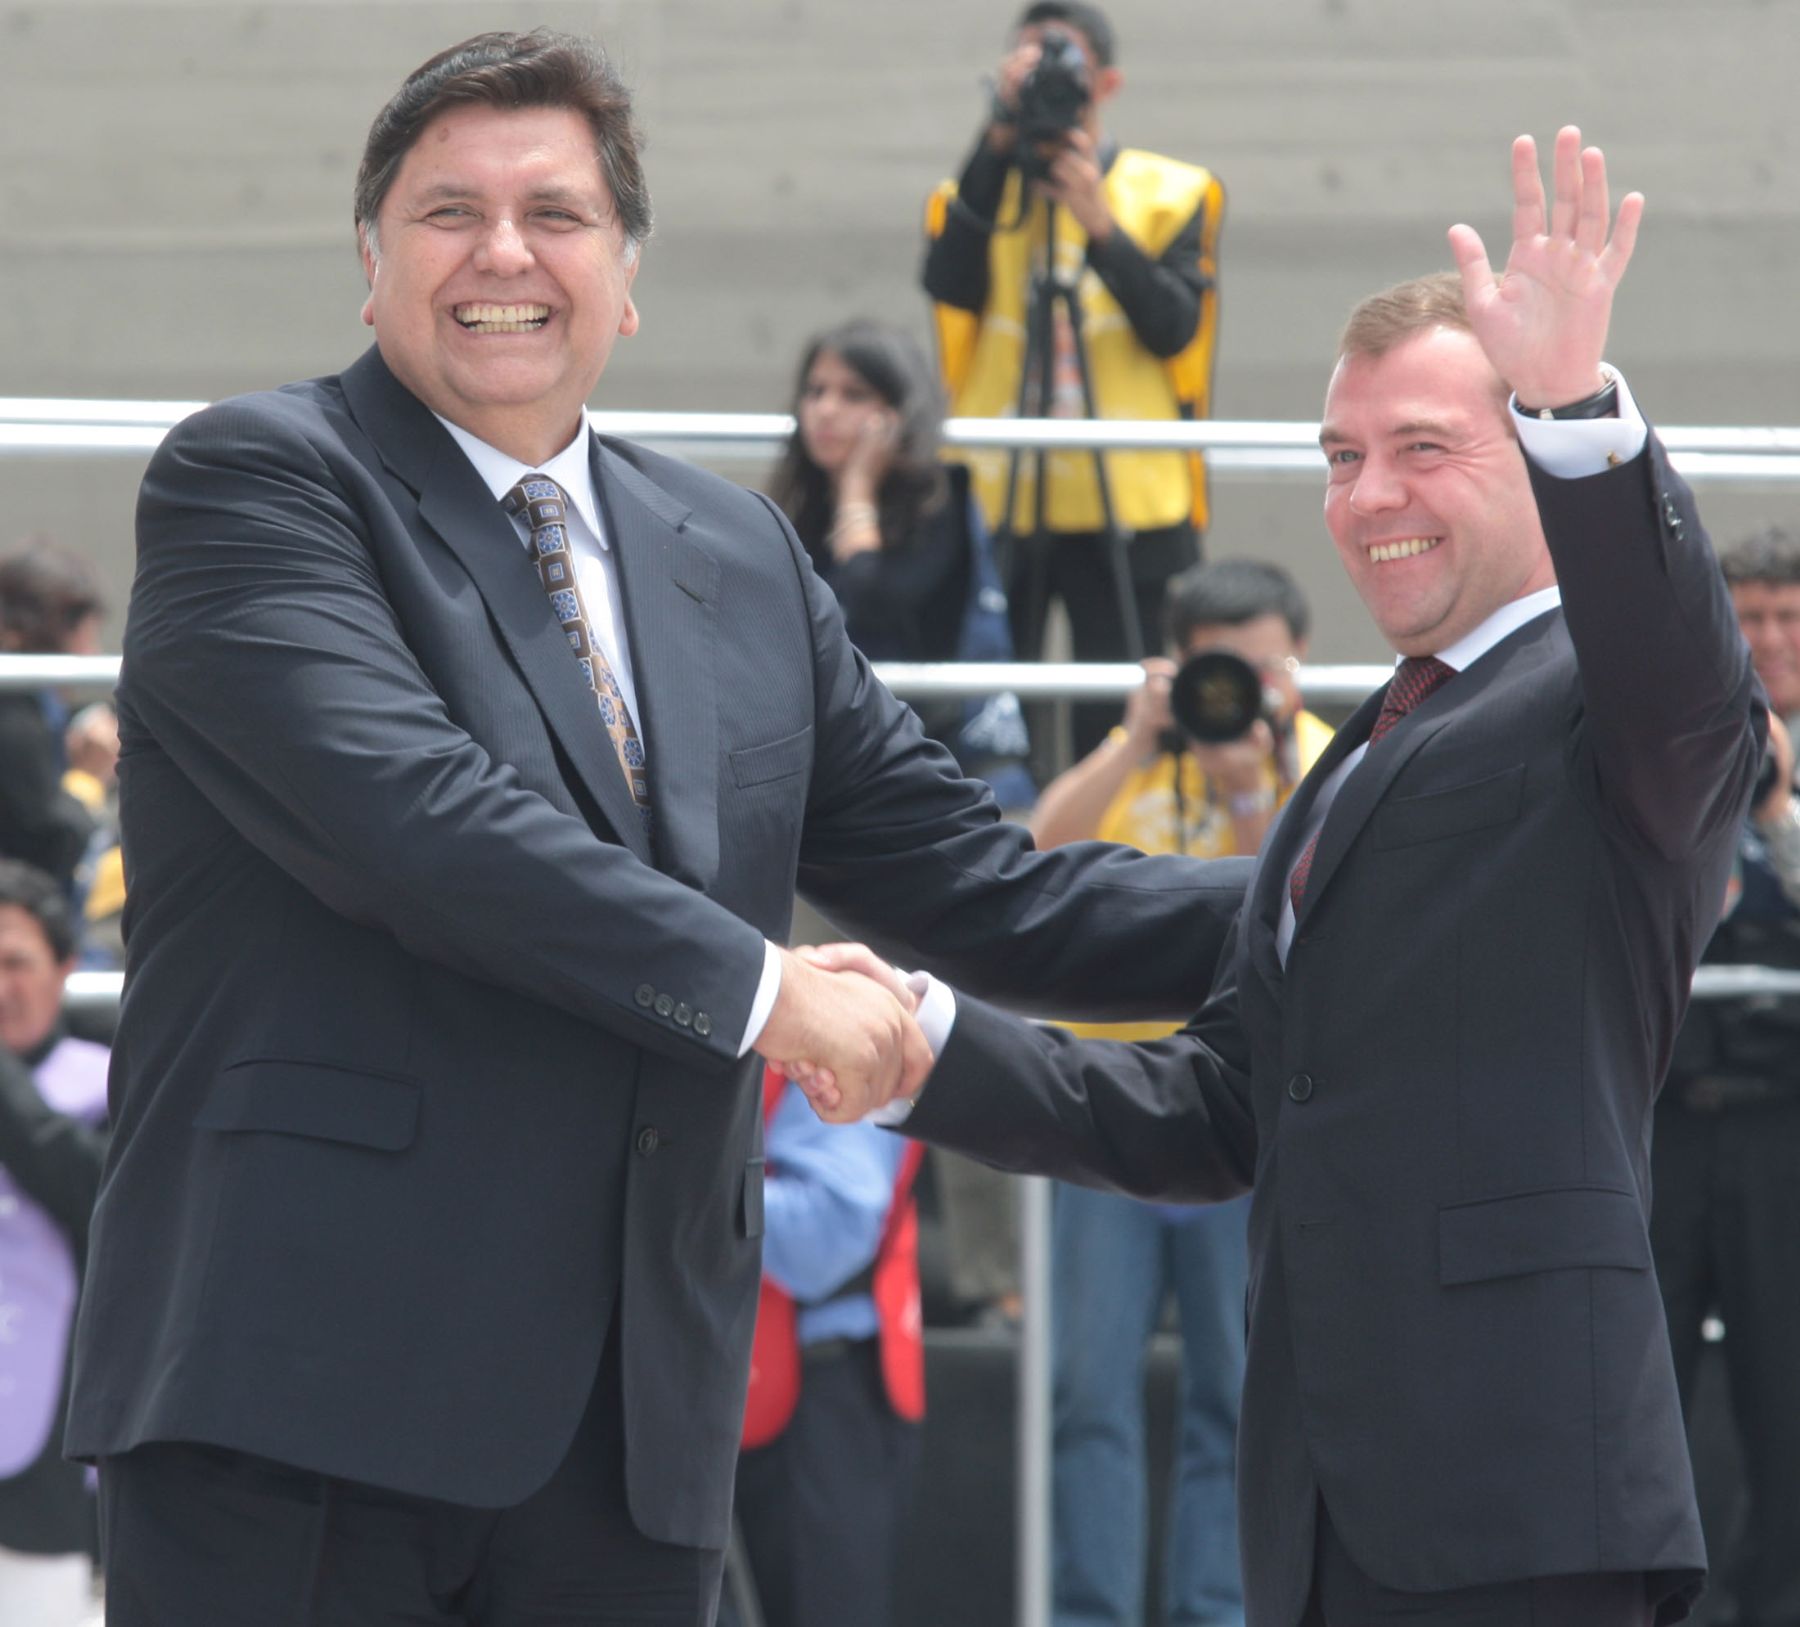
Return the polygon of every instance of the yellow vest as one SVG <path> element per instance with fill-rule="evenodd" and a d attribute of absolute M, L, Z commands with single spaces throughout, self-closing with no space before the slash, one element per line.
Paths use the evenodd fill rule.
<path fill-rule="evenodd" d="M 1214 806 L 1206 781 L 1191 753 L 1183 752 L 1178 759 L 1185 807 L 1191 824 L 1178 835 L 1170 758 L 1165 754 L 1135 770 L 1112 800 L 1094 835 L 1097 840 L 1124 843 L 1152 853 L 1183 852 L 1202 859 L 1229 856 L 1236 852 L 1232 826 L 1222 810 Z M 1333 729 L 1317 716 L 1304 709 L 1294 716 L 1297 765 L 1302 776 L 1309 771 L 1332 739 Z M 1161 1038 L 1177 1030 L 1169 1023 L 1069 1024 L 1061 1025 L 1084 1037 L 1131 1041 Z M 1294 787 L 1274 787 L 1272 773 L 1269 782 L 1283 803 Z"/>
<path fill-rule="evenodd" d="M 1096 413 L 1102 419 L 1165 420 L 1208 417 L 1217 329 L 1216 248 L 1224 202 L 1222 185 L 1208 170 L 1129 148 L 1119 151 L 1103 182 L 1115 223 L 1152 259 L 1158 258 L 1202 205 L 1200 268 L 1209 280 L 1201 296 L 1200 320 L 1189 346 L 1166 362 L 1152 355 L 1138 339 L 1118 302 L 1086 262 L 1087 235 L 1064 208 L 1057 216 L 1057 278 L 1076 286 Z M 982 313 L 934 305 L 940 364 L 953 415 L 995 419 L 1016 415 L 1025 341 L 1026 304 L 1031 274 L 1045 252 L 1047 201 L 1033 197 L 1017 229 L 996 228 L 989 241 L 989 297 Z M 1208 514 L 1204 460 L 1199 453 L 1128 451 L 1105 453 L 1108 481 L 1118 523 L 1133 533 L 1190 520 L 1203 530 Z M 1085 450 L 1046 454 L 1048 531 L 1100 530 L 1103 519 L 1092 454 Z M 1006 450 L 966 454 L 989 526 L 1001 526 L 1010 456 Z M 1023 456 L 1012 530 L 1023 536 L 1033 531 L 1035 461 Z M 941 235 L 956 185 L 946 180 L 928 201 L 927 233 Z M 1020 215 L 1021 181 L 1016 168 L 1007 178 L 997 219 L 1008 223 Z"/>

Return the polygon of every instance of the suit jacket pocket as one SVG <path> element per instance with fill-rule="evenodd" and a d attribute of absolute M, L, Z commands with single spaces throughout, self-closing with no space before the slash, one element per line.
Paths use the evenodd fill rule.
<path fill-rule="evenodd" d="M 797 733 L 765 744 L 738 749 L 729 754 L 733 782 L 740 790 L 802 772 L 809 767 L 813 758 L 813 729 L 810 725 Z"/>
<path fill-rule="evenodd" d="M 1449 1286 L 1557 1270 L 1599 1268 L 1647 1271 L 1652 1263 L 1645 1219 L 1635 1193 L 1607 1188 L 1560 1188 L 1518 1194 L 1443 1207 L 1438 1214 L 1439 1282 Z"/>
<path fill-rule="evenodd" d="M 760 1238 L 764 1230 L 764 1186 L 765 1160 L 759 1157 L 748 1160 L 743 1183 L 740 1215 L 742 1235 L 747 1239 Z"/>
<path fill-rule="evenodd" d="M 1525 767 L 1521 764 L 1497 774 L 1450 789 L 1387 801 L 1376 810 L 1372 824 L 1373 843 L 1381 850 L 1439 839 L 1517 819 L 1522 803 Z"/>
<path fill-rule="evenodd" d="M 194 1124 L 198 1129 L 233 1132 L 260 1131 L 302 1136 L 390 1151 L 402 1150 L 414 1142 L 421 1094 L 418 1082 L 397 1076 L 354 1071 L 316 1062 L 260 1059 L 234 1064 L 218 1077 Z"/>

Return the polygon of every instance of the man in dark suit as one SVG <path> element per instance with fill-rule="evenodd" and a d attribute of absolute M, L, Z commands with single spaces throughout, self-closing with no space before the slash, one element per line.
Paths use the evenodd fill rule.
<path fill-rule="evenodd" d="M 760 1053 L 820 1057 L 860 1089 L 911 1088 L 929 1057 L 906 1010 L 863 979 L 822 973 L 782 951 L 796 879 L 836 917 L 933 950 L 930 963 L 1001 998 L 1164 1009 L 1208 983 L 1244 874 L 1090 847 L 1041 857 L 872 677 L 773 504 L 695 470 L 590 433 L 583 413 L 614 340 L 638 325 L 630 290 L 650 218 L 625 92 L 593 48 L 561 35 L 484 35 L 433 59 L 410 78 L 373 125 L 356 198 L 376 347 L 341 375 L 224 403 L 179 425 L 147 471 L 120 692 L 123 836 L 130 874 L 126 979 L 111 1088 L 118 1124 L 95 1220 L 68 1445 L 99 1462 L 112 1627 L 709 1622 L 717 1588 L 761 1271 Z M 1195 917 L 1207 923 L 1152 967 L 1131 950 Z"/>
<path fill-rule="evenodd" d="M 1609 239 L 1604 163 L 1568 128 L 1556 140 L 1554 208 L 1547 214 L 1531 141 L 1514 146 L 1515 242 L 1498 281 L 1473 230 L 1451 230 L 1460 271 L 1375 295 L 1352 315 L 1325 402 L 1326 520 L 1348 573 L 1402 663 L 1306 776 L 1265 844 L 1215 996 L 1180 1036 L 1131 1047 L 1079 1041 L 961 1001 L 908 1129 L 999 1162 L 1165 1198 L 1218 1199 L 1253 1185 L 1248 1361 L 1238 1446 L 1241 1544 L 1251 1627 L 1356 1627 L 1403 1618 L 1411 1627 L 1633 1627 L 1683 1616 L 1705 1566 L 1676 1391 L 1647 1237 L 1649 1120 L 1698 952 L 1718 917 L 1735 839 L 1761 751 L 1764 712 L 1719 574 L 1688 494 L 1602 355 L 1613 290 L 1630 254 L 1643 200 L 1628 196 Z M 820 962 L 877 966 L 847 950 Z"/>

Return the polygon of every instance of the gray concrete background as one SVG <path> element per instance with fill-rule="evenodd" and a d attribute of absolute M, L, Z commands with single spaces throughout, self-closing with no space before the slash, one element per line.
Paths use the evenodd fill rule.
<path fill-rule="evenodd" d="M 347 199 L 367 122 L 401 77 L 433 50 L 483 28 L 546 24 L 595 32 L 617 54 L 638 91 L 659 225 L 637 285 L 643 331 L 617 351 L 595 404 L 606 407 L 771 410 L 786 404 L 794 355 L 809 332 L 852 313 L 884 314 L 926 335 L 916 276 L 922 196 L 962 158 L 1012 6 L 930 0 L 894 7 L 843 0 L 542 0 L 536 5 L 419 0 L 0 0 L 0 395 L 209 398 L 338 368 L 365 343 Z M 1463 217 L 1504 244 L 1509 138 L 1574 120 L 1607 148 L 1615 180 L 1650 197 L 1638 255 L 1616 311 L 1613 350 L 1652 417 L 1671 424 L 1800 424 L 1800 0 L 1261 0 L 1113 0 L 1126 83 L 1110 123 L 1118 138 L 1210 164 L 1228 185 L 1217 416 L 1308 419 L 1317 413 L 1330 346 L 1347 305 L 1375 286 L 1448 262 L 1442 228 Z M 1336 573 L 1310 483 L 1217 483 L 1213 552 L 1260 552 L 1298 569 L 1319 607 L 1318 657 L 1372 659 L 1381 646 Z M 42 529 L 97 550 L 122 595 L 129 570 L 133 459 L 0 458 L 1 540 Z M 1800 512 L 1800 488 L 1709 489 L 1702 502 L 1717 535 Z"/>

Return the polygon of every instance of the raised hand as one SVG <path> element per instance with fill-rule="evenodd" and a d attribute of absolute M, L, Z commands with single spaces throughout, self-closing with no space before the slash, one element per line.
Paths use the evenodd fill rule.
<path fill-rule="evenodd" d="M 1513 143 L 1513 242 L 1503 273 L 1496 277 L 1477 231 L 1463 223 L 1449 228 L 1449 243 L 1460 270 L 1470 322 L 1492 365 L 1525 407 L 1561 407 L 1598 392 L 1606 381 L 1600 370 L 1614 294 L 1634 248 L 1644 200 L 1640 192 L 1627 194 L 1610 226 L 1605 159 L 1598 147 L 1581 148 L 1579 129 L 1569 125 L 1558 132 L 1554 152 L 1554 198 L 1547 215 L 1534 140 L 1523 135 Z"/>
<path fill-rule="evenodd" d="M 898 1096 L 915 1092 L 933 1064 L 930 1049 L 911 1014 L 912 997 L 889 967 L 890 983 L 856 970 L 835 970 L 783 950 L 781 994 L 754 1048 L 763 1058 L 795 1079 L 821 1118 L 833 1123 L 853 1122 Z"/>

